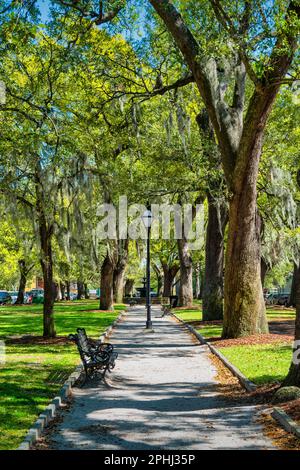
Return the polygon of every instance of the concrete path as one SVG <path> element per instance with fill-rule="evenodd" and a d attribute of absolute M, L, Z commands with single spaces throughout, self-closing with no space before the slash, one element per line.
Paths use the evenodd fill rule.
<path fill-rule="evenodd" d="M 107 384 L 97 382 L 80 389 L 74 389 L 75 400 L 71 410 L 65 413 L 64 418 L 53 435 L 51 448 L 56 449 L 154 450 L 239 449 L 261 449 L 272 448 L 272 444 L 262 434 L 262 430 L 255 420 L 257 409 L 252 406 L 242 406 L 223 400 L 216 390 L 215 369 L 209 359 L 207 347 L 201 345 L 180 325 L 170 317 L 160 318 L 161 313 L 158 307 L 153 308 L 153 317 L 154 333 L 145 332 L 145 307 L 135 307 L 130 310 L 124 320 L 117 326 L 110 340 L 115 345 L 119 355 L 115 369 L 109 377 Z"/>

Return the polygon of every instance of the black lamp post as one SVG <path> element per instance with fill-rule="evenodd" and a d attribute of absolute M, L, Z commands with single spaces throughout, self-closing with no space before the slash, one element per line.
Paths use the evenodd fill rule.
<path fill-rule="evenodd" d="M 150 238 L 152 219 L 152 215 L 149 204 L 147 209 L 142 216 L 143 222 L 147 230 L 147 251 L 146 274 L 146 306 L 147 312 L 146 329 L 152 329 L 151 312 L 151 306 L 150 283 Z"/>

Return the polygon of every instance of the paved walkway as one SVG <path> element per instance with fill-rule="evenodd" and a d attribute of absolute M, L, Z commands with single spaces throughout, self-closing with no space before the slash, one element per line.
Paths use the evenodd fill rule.
<path fill-rule="evenodd" d="M 207 347 L 201 345 L 180 325 L 170 317 L 160 318 L 160 311 L 157 307 L 153 309 L 153 317 L 154 333 L 145 332 L 145 307 L 135 307 L 130 310 L 124 320 L 115 329 L 110 341 L 114 343 L 119 354 L 116 367 L 110 376 L 107 384 L 95 383 L 74 391 L 75 399 L 70 411 L 66 412 L 63 420 L 52 437 L 52 449 L 60 449 L 151 450 L 174 449 L 181 450 L 204 449 L 262 449 L 271 448 L 272 444 L 263 436 L 261 428 L 255 421 L 257 409 L 251 406 L 242 406 L 223 400 L 216 390 L 215 369 L 209 359 Z"/>

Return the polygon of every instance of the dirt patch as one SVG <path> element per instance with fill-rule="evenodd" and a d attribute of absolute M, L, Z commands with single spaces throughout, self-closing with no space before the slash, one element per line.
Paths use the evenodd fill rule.
<path fill-rule="evenodd" d="M 222 320 L 206 321 L 201 321 L 195 320 L 193 321 L 189 321 L 188 323 L 195 328 L 200 328 L 206 326 L 222 326 L 223 323 Z"/>
<path fill-rule="evenodd" d="M 219 348 L 246 345 L 246 346 L 260 344 L 266 344 L 281 343 L 286 342 L 288 343 L 293 341 L 294 337 L 289 335 L 267 334 L 258 334 L 256 335 L 252 335 L 247 337 L 232 339 L 221 339 L 218 337 L 208 338 L 209 342 L 213 342 Z"/>
<path fill-rule="evenodd" d="M 279 335 L 289 335 L 294 337 L 295 329 L 295 319 L 289 320 L 284 319 L 286 320 L 277 320 L 269 322 L 269 329 L 270 333 L 276 334 Z"/>
<path fill-rule="evenodd" d="M 116 311 L 103 310 L 95 309 L 86 309 L 81 311 L 82 313 L 86 312 L 93 313 L 116 313 Z"/>
<path fill-rule="evenodd" d="M 279 305 L 272 305 L 274 306 L 269 306 L 266 308 L 267 312 L 271 310 L 281 310 L 291 312 L 295 312 L 295 308 L 291 307 L 287 307 Z"/>
<path fill-rule="evenodd" d="M 179 311 L 199 311 L 199 312 L 201 311 L 201 307 L 199 306 L 194 306 L 192 307 L 175 307 L 174 310 Z"/>
<path fill-rule="evenodd" d="M 63 336 L 58 336 L 54 338 L 45 338 L 42 336 L 25 335 L 27 336 L 9 337 L 5 340 L 7 344 L 15 344 L 20 345 L 24 344 L 29 345 L 53 345 L 62 344 L 62 345 L 71 343 L 73 342 L 67 338 L 69 337 Z"/>

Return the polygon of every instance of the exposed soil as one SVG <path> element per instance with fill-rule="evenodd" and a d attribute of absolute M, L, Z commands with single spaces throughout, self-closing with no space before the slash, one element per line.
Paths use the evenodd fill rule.
<path fill-rule="evenodd" d="M 281 343 L 286 342 L 288 343 L 293 341 L 293 336 L 288 335 L 270 334 L 258 334 L 242 338 L 232 339 L 209 338 L 209 341 L 216 343 L 217 347 L 219 348 L 235 346 L 246 345 L 266 344 Z"/>
<path fill-rule="evenodd" d="M 69 344 L 73 341 L 69 340 L 67 336 L 57 336 L 54 338 L 45 338 L 42 336 L 27 335 L 25 336 L 13 336 L 6 338 L 6 343 L 9 344 L 15 344 L 19 345 L 23 344 L 42 345 L 65 344 Z"/>
<path fill-rule="evenodd" d="M 80 311 L 83 313 L 85 312 L 98 313 L 116 313 L 116 311 L 103 310 L 97 309 L 86 309 L 88 310 L 84 310 Z"/>
<path fill-rule="evenodd" d="M 267 313 L 269 309 L 270 310 L 282 310 L 290 312 L 295 312 L 295 308 L 291 307 L 287 307 L 279 305 L 275 305 L 273 306 L 268 306 L 267 309 Z"/>
<path fill-rule="evenodd" d="M 295 329 L 295 319 L 288 320 L 284 319 L 280 319 L 282 320 L 277 320 L 269 322 L 269 329 L 271 333 L 279 335 L 289 335 L 293 337 L 294 337 Z"/>
<path fill-rule="evenodd" d="M 224 340 L 219 337 L 213 337 L 207 338 L 209 342 L 217 343 L 217 347 L 226 347 L 242 345 L 265 344 L 279 343 L 286 342 L 292 342 L 294 339 L 295 324 L 295 320 L 289 320 L 282 319 L 269 322 L 269 326 L 270 334 L 262 334 L 254 335 L 244 338 L 234 339 L 230 339 Z M 217 326 L 222 325 L 222 321 L 220 320 L 218 321 L 194 321 L 188 322 L 196 329 L 200 329 L 206 326 Z"/>
<path fill-rule="evenodd" d="M 199 311 L 200 307 L 198 306 L 194 306 L 190 307 L 176 307 L 173 309 L 177 311 L 178 310 L 183 311 L 187 310 L 188 311 Z"/>

